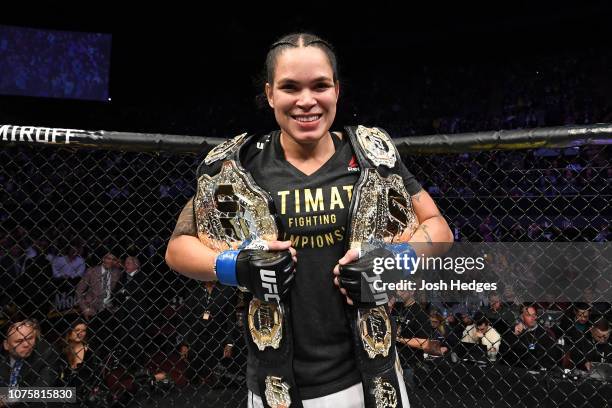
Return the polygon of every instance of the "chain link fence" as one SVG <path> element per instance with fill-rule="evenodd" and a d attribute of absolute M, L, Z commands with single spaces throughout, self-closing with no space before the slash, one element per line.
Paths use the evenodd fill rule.
<path fill-rule="evenodd" d="M 241 322 L 245 304 L 241 294 L 232 289 L 190 280 L 170 270 L 164 262 L 165 247 L 182 207 L 195 192 L 195 169 L 207 150 L 202 138 L 148 138 L 130 134 L 130 142 L 113 143 L 108 133 L 89 133 L 90 142 L 78 145 L 10 142 L 6 129 L 1 150 L 0 180 L 2 203 L 0 214 L 0 323 L 7 351 L 31 353 L 21 373 L 22 385 L 76 386 L 80 404 L 92 406 L 199 406 L 229 407 L 246 405 L 246 350 Z M 606 294 L 612 279 L 609 261 L 596 280 L 581 279 L 579 274 L 570 282 L 581 290 L 579 297 L 531 299 L 526 309 L 512 279 L 505 279 L 494 294 L 450 302 L 434 298 L 431 291 L 398 291 L 390 305 L 399 328 L 399 337 L 435 340 L 442 346 L 442 357 L 398 342 L 398 350 L 411 400 L 414 407 L 535 406 L 604 407 L 612 400 L 610 368 L 601 362 L 612 363 L 610 343 L 610 299 Z M 417 150 L 398 142 L 404 162 L 435 200 L 454 233 L 456 242 L 551 242 L 609 243 L 612 194 L 609 133 L 598 139 L 585 139 L 556 148 L 534 137 L 528 145 L 494 146 L 473 136 L 470 148 L 453 148 L 444 137 L 426 143 L 436 154 L 405 155 Z M 496 260 L 498 270 L 512 277 L 514 265 L 505 257 Z M 10 367 L 2 367 L 2 386 L 8 386 Z M 36 340 L 26 338 L 30 329 L 38 325 L 40 334 Z M 170 141 L 183 140 L 181 150 Z M 158 152 L 168 146 L 175 152 Z"/>

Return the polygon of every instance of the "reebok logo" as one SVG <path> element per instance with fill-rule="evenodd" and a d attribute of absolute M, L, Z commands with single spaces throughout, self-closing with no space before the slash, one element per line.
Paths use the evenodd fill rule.
<path fill-rule="evenodd" d="M 356 157 L 354 154 L 348 164 L 347 170 L 350 172 L 356 172 L 360 171 L 360 169 L 357 162 Z"/>

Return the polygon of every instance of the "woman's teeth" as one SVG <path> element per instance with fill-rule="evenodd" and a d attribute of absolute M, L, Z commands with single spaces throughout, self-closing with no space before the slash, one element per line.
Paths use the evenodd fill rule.
<path fill-rule="evenodd" d="M 322 116 L 320 115 L 312 115 L 310 116 L 298 116 L 294 117 L 297 121 L 304 122 L 311 122 L 317 120 Z"/>

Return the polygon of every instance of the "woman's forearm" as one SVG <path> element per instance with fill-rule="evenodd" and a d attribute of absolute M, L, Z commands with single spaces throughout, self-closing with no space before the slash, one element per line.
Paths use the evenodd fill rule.
<path fill-rule="evenodd" d="M 442 215 L 438 215 L 427 219 L 422 222 L 410 238 L 409 242 L 415 249 L 418 255 L 432 256 L 445 254 L 450 249 L 454 240 L 452 233 L 446 221 Z"/>
<path fill-rule="evenodd" d="M 165 257 L 166 263 L 174 270 L 188 277 L 199 280 L 208 281 L 217 280 L 213 268 L 217 253 L 200 242 L 197 237 L 189 235 L 181 235 L 171 239 L 168 244 Z"/>

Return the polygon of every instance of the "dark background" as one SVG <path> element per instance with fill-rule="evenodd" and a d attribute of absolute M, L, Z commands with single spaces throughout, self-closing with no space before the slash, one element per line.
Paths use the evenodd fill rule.
<path fill-rule="evenodd" d="M 545 81 L 558 66 L 570 77 L 569 68 L 594 73 L 598 80 L 585 85 L 586 91 L 600 97 L 596 103 L 603 111 L 592 122 L 609 114 L 611 13 L 609 2 L 595 1 L 572 5 L 556 2 L 492 2 L 469 6 L 438 3 L 416 7 L 410 3 L 349 4 L 339 9 L 313 2 L 290 5 L 266 3 L 257 8 L 238 3 L 226 5 L 227 10 L 206 11 L 169 2 L 155 8 L 145 4 L 134 10 L 125 10 L 122 5 L 39 6 L 0 14 L 0 24 L 52 29 L 112 33 L 112 47 L 109 102 L 96 102 L 0 96 L 0 122 L 26 125 L 184 134 L 229 137 L 243 131 L 269 130 L 274 124 L 269 112 L 257 110 L 253 99 L 260 88 L 256 83 L 262 67 L 268 45 L 281 35 L 298 30 L 314 31 L 334 44 L 339 54 L 342 88 L 337 124 L 360 123 L 390 127 L 393 137 L 444 132 L 431 123 L 438 118 L 473 111 L 480 118 L 503 109 L 505 95 L 514 86 L 507 81 L 519 70 L 528 80 Z M 483 121 L 464 130 L 484 130 L 508 126 Z M 564 124 L 562 115 L 547 115 L 546 125 Z M 568 58 L 578 61 L 570 68 L 563 65 Z M 581 69 L 582 60 L 589 61 L 588 69 Z M 402 108 L 386 114 L 398 102 Z"/>

